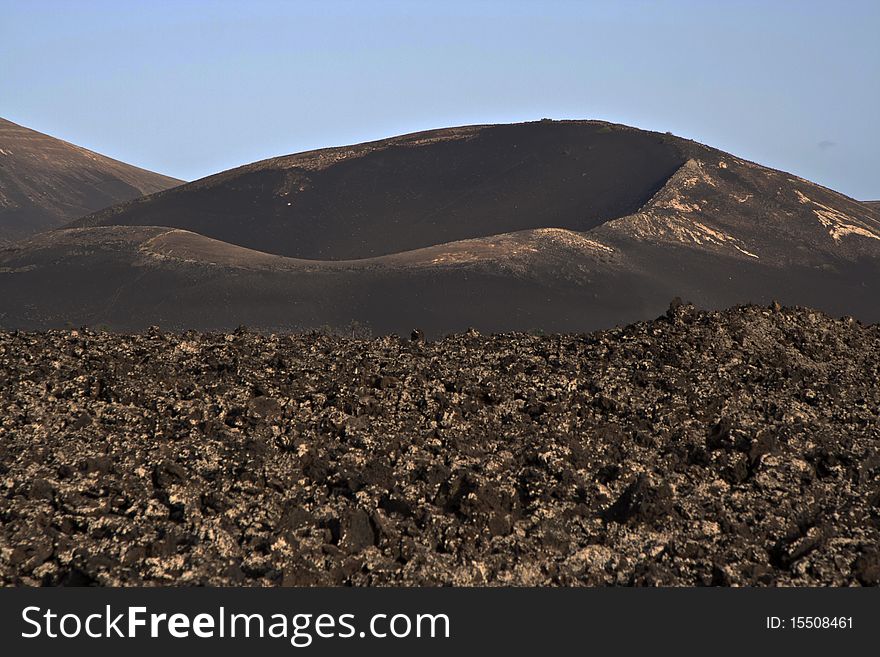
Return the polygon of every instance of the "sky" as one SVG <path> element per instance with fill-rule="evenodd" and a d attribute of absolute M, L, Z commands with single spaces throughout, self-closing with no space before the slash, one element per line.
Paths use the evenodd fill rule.
<path fill-rule="evenodd" d="M 771 167 L 786 170 L 860 199 L 880 198 L 880 8 L 879 0 L 724 0 L 613 1 L 515 0 L 426 1 L 161 0 L 0 0 L 0 116 L 135 165 L 188 180 L 268 157 L 451 125 L 571 118 L 601 119 L 685 136 Z"/>

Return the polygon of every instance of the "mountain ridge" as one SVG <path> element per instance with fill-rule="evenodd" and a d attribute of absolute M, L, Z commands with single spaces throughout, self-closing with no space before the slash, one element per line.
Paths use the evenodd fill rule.
<path fill-rule="evenodd" d="M 176 185 L 182 181 L 134 166 L 0 118 L 0 240 L 11 241 L 60 226 L 78 217 L 111 205 Z"/>
<path fill-rule="evenodd" d="M 655 317 L 675 295 L 709 308 L 777 300 L 871 321 L 880 321 L 880 212 L 832 190 L 682 138 L 599 122 L 539 123 L 454 128 L 264 160 L 106 210 L 0 252 L 0 325 L 40 329 L 68 322 L 136 330 L 154 324 L 177 328 L 227 329 L 241 324 L 274 330 L 301 330 L 359 322 L 380 333 L 402 333 L 417 325 L 432 335 L 474 327 L 484 330 L 584 331 Z M 396 232 L 384 208 L 398 208 L 398 222 L 409 221 L 420 230 Z M 526 176 L 505 158 L 513 151 L 525 165 Z M 295 208 L 295 228 L 277 221 Z M 631 162 L 640 162 L 640 177 L 629 178 Z M 298 204 L 296 195 L 309 190 L 311 202 Z M 522 205 L 528 210 L 512 216 L 501 211 Z M 640 161 L 657 156 L 661 164 Z"/>

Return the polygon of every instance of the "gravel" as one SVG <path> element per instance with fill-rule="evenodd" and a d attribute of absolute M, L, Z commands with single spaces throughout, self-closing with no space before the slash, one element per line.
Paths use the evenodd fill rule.
<path fill-rule="evenodd" d="M 477 334 L 474 330 L 428 343 L 421 333 L 364 340 L 322 334 L 266 335 L 252 332 L 111 334 L 88 330 L 0 333 L 0 585 L 640 585 L 878 585 L 880 579 L 880 328 L 803 309 L 747 306 L 706 313 L 675 300 L 665 317 L 588 335 Z"/>

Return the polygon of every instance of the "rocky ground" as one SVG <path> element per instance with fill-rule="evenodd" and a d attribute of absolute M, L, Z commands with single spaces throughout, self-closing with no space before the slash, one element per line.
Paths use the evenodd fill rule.
<path fill-rule="evenodd" d="M 362 340 L 323 335 L 262 335 L 250 332 L 117 335 L 86 330 L 0 334 L 0 582 L 7 585 L 439 585 L 877 585 L 880 578 L 880 328 L 803 309 L 745 307 L 707 314 L 675 302 L 665 318 L 589 335 L 461 334 L 426 343 L 419 335 Z"/>

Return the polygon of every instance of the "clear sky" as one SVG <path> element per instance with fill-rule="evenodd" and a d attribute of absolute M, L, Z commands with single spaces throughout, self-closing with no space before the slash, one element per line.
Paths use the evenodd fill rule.
<path fill-rule="evenodd" d="M 880 0 L 518 1 L 410 1 L 153 0 L 0 0 L 0 116 L 137 165 L 189 180 L 266 157 L 443 126 L 556 118 L 597 118 L 683 135 L 773 167 L 784 169 L 859 198 L 880 198 Z"/>

